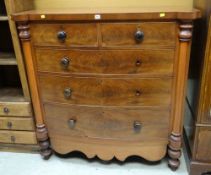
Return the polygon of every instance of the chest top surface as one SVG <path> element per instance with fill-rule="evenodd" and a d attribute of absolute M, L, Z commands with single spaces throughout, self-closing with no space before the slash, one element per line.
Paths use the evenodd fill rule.
<path fill-rule="evenodd" d="M 193 20 L 201 17 L 200 10 L 195 9 L 191 9 L 181 8 L 179 9 L 175 7 L 167 7 L 160 9 L 151 7 L 145 8 L 136 8 L 130 7 L 132 8 L 121 7 L 123 8 L 98 8 L 90 9 L 86 8 L 54 9 L 42 10 L 36 9 L 12 14 L 12 19 L 16 21 L 49 21 L 53 20 L 58 21 L 66 21 L 64 20 L 73 21 L 79 20 L 92 21 L 105 21 L 116 20 L 120 21 L 131 20 L 156 20 L 160 21 L 164 20 Z"/>

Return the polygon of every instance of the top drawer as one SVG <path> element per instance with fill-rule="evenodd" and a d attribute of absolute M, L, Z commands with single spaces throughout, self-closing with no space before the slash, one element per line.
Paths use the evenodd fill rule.
<path fill-rule="evenodd" d="M 102 46 L 105 47 L 132 47 L 130 46 L 137 47 L 151 47 L 155 46 L 155 47 L 159 46 L 164 47 L 174 47 L 176 43 L 176 39 L 177 29 L 176 23 L 170 22 L 161 23 L 155 22 L 148 22 L 144 23 L 105 23 L 101 25 L 102 39 Z"/>
<path fill-rule="evenodd" d="M 86 23 L 74 24 L 60 23 L 56 24 L 46 23 L 42 24 L 38 23 L 32 23 L 30 29 L 31 27 L 31 34 L 33 39 L 32 40 L 35 45 L 45 46 L 62 46 L 83 47 L 97 47 L 98 45 L 97 30 L 97 24 L 92 23 L 88 24 Z"/>

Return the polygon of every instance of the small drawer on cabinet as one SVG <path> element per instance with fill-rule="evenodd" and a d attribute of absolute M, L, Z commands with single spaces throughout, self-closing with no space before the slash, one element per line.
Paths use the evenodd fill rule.
<path fill-rule="evenodd" d="M 74 50 L 56 49 L 36 48 L 36 57 L 37 67 L 38 71 L 48 72 L 65 73 L 87 73 L 94 74 L 92 73 L 101 74 L 141 74 L 145 76 L 173 75 L 174 50 L 115 50 Z"/>
<path fill-rule="evenodd" d="M 138 47 L 148 47 L 150 48 L 154 46 L 156 48 L 160 46 L 163 47 L 173 47 L 176 45 L 177 27 L 176 23 L 168 22 L 160 22 L 162 23 L 154 22 L 146 22 L 144 23 L 106 23 L 101 25 L 102 39 L 102 46 L 107 47 L 129 47 L 133 46 Z"/>
<path fill-rule="evenodd" d="M 126 108 L 100 107 L 88 107 L 63 105 L 59 105 L 45 104 L 46 123 L 48 127 L 49 132 L 51 140 L 54 142 L 55 137 L 60 137 L 58 138 L 68 140 L 71 142 L 72 137 L 83 139 L 83 138 L 94 139 L 103 139 L 120 140 L 136 142 L 153 141 L 164 140 L 168 141 L 169 120 L 170 114 L 168 110 L 162 109 L 150 109 Z"/>
<path fill-rule="evenodd" d="M 37 144 L 36 136 L 35 132 L 23 131 L 9 131 L 5 130 L 3 131 L 4 130 L 0 131 L 0 143 L 4 143 L 21 144 Z"/>
<path fill-rule="evenodd" d="M 146 79 L 138 78 L 100 78 L 80 77 L 60 76 L 56 76 L 44 74 L 40 74 L 39 79 L 40 90 L 43 101 L 49 101 L 53 102 L 74 104 L 93 105 L 102 105 L 133 106 L 169 106 L 170 104 L 171 96 L 172 78 L 150 78 Z"/>
<path fill-rule="evenodd" d="M 0 117 L 0 129 L 15 130 L 22 130 L 22 131 L 26 130 L 30 131 L 34 130 L 34 127 L 32 118 L 22 118 L 6 117 Z"/>
<path fill-rule="evenodd" d="M 28 102 L 0 102 L 0 116 L 16 116 L 25 117 L 32 116 L 31 104 Z"/>
<path fill-rule="evenodd" d="M 98 46 L 97 29 L 97 25 L 93 23 L 87 24 L 88 23 L 74 24 L 67 24 L 63 23 L 51 24 L 41 23 L 43 24 L 39 24 L 35 23 L 37 24 L 31 24 L 31 32 L 33 44 L 43 46 L 41 45 L 48 46 L 73 46 L 79 47 L 81 46 L 94 47 Z"/>

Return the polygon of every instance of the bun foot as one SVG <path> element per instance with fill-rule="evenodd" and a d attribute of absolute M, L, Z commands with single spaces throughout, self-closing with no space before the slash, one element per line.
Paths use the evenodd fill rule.
<path fill-rule="evenodd" d="M 178 159 L 173 159 L 169 158 L 168 163 L 169 168 L 173 171 L 175 171 L 179 168 L 180 164 L 180 160 Z"/>
<path fill-rule="evenodd" d="M 41 155 L 44 160 L 48 160 L 51 156 L 53 152 L 52 151 L 49 147 L 49 149 L 43 150 L 42 149 L 40 153 Z"/>
<path fill-rule="evenodd" d="M 179 134 L 172 133 L 170 136 L 168 148 L 168 157 L 169 155 L 168 166 L 174 171 L 175 171 L 179 168 L 180 164 L 180 160 L 179 159 L 181 156 L 181 135 Z"/>
<path fill-rule="evenodd" d="M 48 136 L 48 133 L 46 128 L 44 124 L 42 125 L 37 125 L 37 132 L 36 130 L 37 137 L 40 147 L 40 153 L 44 160 L 48 160 L 52 154 L 52 149 L 50 148 L 50 144 Z"/>

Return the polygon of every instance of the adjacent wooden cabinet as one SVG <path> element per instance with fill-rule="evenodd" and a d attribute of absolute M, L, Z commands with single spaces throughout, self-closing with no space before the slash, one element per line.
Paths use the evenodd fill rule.
<path fill-rule="evenodd" d="M 200 17 L 200 11 L 191 8 L 179 10 L 174 8 L 163 8 L 161 14 L 155 7 L 148 10 L 140 7 L 120 8 L 98 8 L 86 9 L 80 8 L 64 9 L 58 7 L 66 7 L 60 4 L 56 9 L 37 9 L 42 3 L 33 0 L 34 7 L 19 13 L 13 13 L 12 18 L 16 23 L 25 58 L 26 66 L 36 119 L 37 136 L 41 149 L 42 156 L 47 160 L 53 151 L 62 154 L 66 154 L 72 151 L 81 151 L 89 158 L 97 156 L 101 159 L 108 161 L 115 157 L 123 162 L 128 156 L 135 155 L 140 156 L 150 161 L 160 161 L 168 152 L 169 158 L 168 164 L 174 170 L 178 169 L 180 162 L 181 150 L 184 97 L 188 70 L 190 46 L 193 26 L 192 21 Z M 71 7 L 71 2 L 66 4 Z"/>
<path fill-rule="evenodd" d="M 185 119 L 186 149 L 187 147 L 188 157 L 187 161 L 189 166 L 190 174 L 191 175 L 211 174 L 211 77 L 211 15 L 211 0 L 195 0 L 195 6 L 202 11 L 202 19 L 196 21 L 195 26 L 195 30 L 193 36 L 193 47 L 191 55 L 191 60 L 188 85 L 187 98 L 187 105 Z"/>
<path fill-rule="evenodd" d="M 38 147 L 36 138 L 35 129 L 35 125 L 33 117 L 33 110 L 31 104 L 30 94 L 29 92 L 24 62 L 22 58 L 22 54 L 19 42 L 15 23 L 11 20 L 10 15 L 14 10 L 11 3 L 7 1 L 0 1 L 0 39 L 1 37 L 0 46 L 0 150 L 33 151 L 37 151 L 39 147 Z"/>

